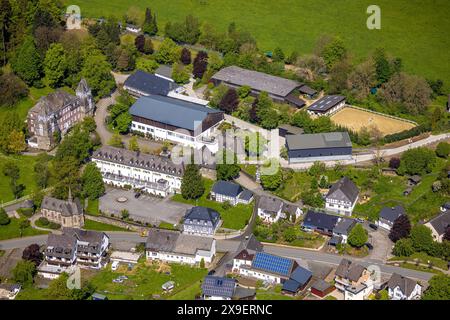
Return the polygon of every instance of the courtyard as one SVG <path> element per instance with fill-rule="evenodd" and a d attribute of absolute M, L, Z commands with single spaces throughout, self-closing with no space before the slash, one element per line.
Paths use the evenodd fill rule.
<path fill-rule="evenodd" d="M 119 218 L 122 210 L 128 210 L 129 214 L 132 219 L 156 225 L 158 225 L 162 222 L 173 224 L 178 224 L 184 215 L 187 209 L 192 208 L 192 205 L 172 201 L 168 198 L 159 198 L 143 194 L 139 198 L 135 198 L 135 193 L 131 190 L 127 190 L 108 188 L 103 196 L 99 200 L 99 210 L 107 214 L 113 215 Z"/>

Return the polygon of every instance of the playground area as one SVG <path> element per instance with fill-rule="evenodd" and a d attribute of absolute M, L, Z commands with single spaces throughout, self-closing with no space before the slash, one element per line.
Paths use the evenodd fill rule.
<path fill-rule="evenodd" d="M 331 116 L 331 120 L 337 124 L 348 128 L 354 131 L 359 132 L 364 127 L 368 128 L 368 129 L 376 127 L 383 135 L 387 135 L 396 133 L 413 128 L 415 125 L 410 122 L 384 115 L 349 107 L 346 107 Z"/>

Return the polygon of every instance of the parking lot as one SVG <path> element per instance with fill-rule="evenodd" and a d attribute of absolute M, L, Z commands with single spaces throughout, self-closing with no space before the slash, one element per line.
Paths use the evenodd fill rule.
<path fill-rule="evenodd" d="M 156 225 L 163 221 L 174 224 L 179 223 L 181 219 L 184 215 L 187 209 L 191 208 L 192 206 L 171 201 L 169 197 L 163 199 L 147 195 L 142 194 L 139 198 L 135 198 L 135 194 L 132 190 L 128 191 L 119 189 L 108 188 L 105 194 L 100 198 L 99 205 L 99 209 L 103 212 L 117 216 L 121 216 L 121 211 L 125 209 L 129 212 L 131 218 Z M 126 201 L 122 203 L 117 200 L 121 198 L 126 198 Z"/>

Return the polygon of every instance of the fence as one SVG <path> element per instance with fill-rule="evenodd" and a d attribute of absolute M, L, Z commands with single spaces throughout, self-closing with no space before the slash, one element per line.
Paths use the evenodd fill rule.
<path fill-rule="evenodd" d="M 345 105 L 345 107 L 352 108 L 362 111 L 364 111 L 378 115 L 386 117 L 400 121 L 402 121 L 410 123 L 416 126 L 420 125 L 417 122 L 407 119 L 402 118 L 379 112 L 372 110 L 351 105 Z"/>

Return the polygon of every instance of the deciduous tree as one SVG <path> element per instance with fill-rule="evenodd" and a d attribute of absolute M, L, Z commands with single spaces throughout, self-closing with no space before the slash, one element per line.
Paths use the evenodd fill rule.
<path fill-rule="evenodd" d="M 195 164 L 187 164 L 183 177 L 181 187 L 181 193 L 184 199 L 196 199 L 202 196 L 205 191 L 204 183 L 201 174 L 197 165 Z"/>
<path fill-rule="evenodd" d="M 411 226 L 410 221 L 407 215 L 400 215 L 394 222 L 389 234 L 389 237 L 391 241 L 396 242 L 401 239 L 406 238 L 409 236 L 411 230 Z"/>
<path fill-rule="evenodd" d="M 95 163 L 91 162 L 85 166 L 81 179 L 83 195 L 91 200 L 97 199 L 104 194 L 105 190 L 102 175 Z"/>
<path fill-rule="evenodd" d="M 349 234 L 348 239 L 348 243 L 352 246 L 357 247 L 361 247 L 367 242 L 368 238 L 368 234 L 367 232 L 362 225 L 358 223 L 352 229 Z"/>

